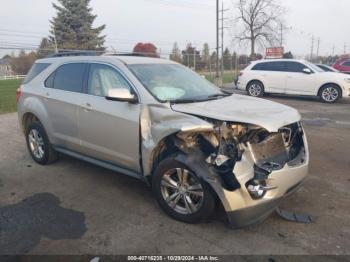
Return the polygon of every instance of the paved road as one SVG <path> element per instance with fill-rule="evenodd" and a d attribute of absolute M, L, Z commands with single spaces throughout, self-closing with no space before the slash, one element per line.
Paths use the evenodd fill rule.
<path fill-rule="evenodd" d="M 308 212 L 318 217 L 317 223 L 306 225 L 287 222 L 274 215 L 268 218 L 264 223 L 241 230 L 229 230 L 223 216 L 218 215 L 211 223 L 196 225 L 188 225 L 170 219 L 161 212 L 147 187 L 138 181 L 68 157 L 62 157 L 58 163 L 45 167 L 34 164 L 27 152 L 23 136 L 19 132 L 16 115 L 10 114 L 0 116 L 0 228 L 0 253 L 59 254 L 199 254 L 207 253 L 214 254 L 350 254 L 350 154 L 350 101 L 344 101 L 335 105 L 326 105 L 311 99 L 292 98 L 269 96 L 268 99 L 290 105 L 300 110 L 305 120 L 304 124 L 309 138 L 311 153 L 311 164 L 310 175 L 305 185 L 299 192 L 283 203 L 283 207 L 302 212 Z"/>

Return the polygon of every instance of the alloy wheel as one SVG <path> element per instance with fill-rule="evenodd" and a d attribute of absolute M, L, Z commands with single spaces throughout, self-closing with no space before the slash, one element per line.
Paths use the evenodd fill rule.
<path fill-rule="evenodd" d="M 324 89 L 322 93 L 322 99 L 327 102 L 333 102 L 337 100 L 339 95 L 339 90 L 338 92 L 337 88 L 333 87 L 328 87 Z"/>
<path fill-rule="evenodd" d="M 190 171 L 186 169 L 182 168 L 176 168 L 168 171 L 162 176 L 161 185 L 161 193 L 164 200 L 168 205 L 171 208 L 175 211 L 181 214 L 188 215 L 192 214 L 198 211 L 201 207 L 203 203 L 204 197 L 204 193 L 203 188 L 200 182 L 196 176 Z"/>
<path fill-rule="evenodd" d="M 33 129 L 29 132 L 28 136 L 29 142 L 29 146 L 32 153 L 36 158 L 41 159 L 44 157 L 45 153 L 45 146 L 43 138 L 38 131 L 39 130 Z"/>
<path fill-rule="evenodd" d="M 262 87 L 258 84 L 254 84 L 256 83 L 250 85 L 248 90 L 250 95 L 254 97 L 257 97 L 261 95 L 262 91 Z"/>

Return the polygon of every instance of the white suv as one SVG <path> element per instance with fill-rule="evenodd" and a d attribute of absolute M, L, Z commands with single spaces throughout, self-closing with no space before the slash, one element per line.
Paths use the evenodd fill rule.
<path fill-rule="evenodd" d="M 250 96 L 259 97 L 263 96 L 266 93 L 277 93 L 298 95 L 315 96 L 319 96 L 324 103 L 333 103 L 337 101 L 341 98 L 350 96 L 350 79 L 349 75 L 339 73 L 325 72 L 313 64 L 303 60 L 280 59 L 278 60 L 263 60 L 252 63 L 244 70 L 240 74 L 237 85 L 238 89 L 245 90 Z"/>

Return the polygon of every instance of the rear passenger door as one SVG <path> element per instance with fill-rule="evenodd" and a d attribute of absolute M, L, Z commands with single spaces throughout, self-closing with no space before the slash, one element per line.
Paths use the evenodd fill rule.
<path fill-rule="evenodd" d="M 51 142 L 55 145 L 75 151 L 79 151 L 80 145 L 80 140 L 78 126 L 78 110 L 81 104 L 81 95 L 84 90 L 84 79 L 87 73 L 88 64 L 84 63 L 69 63 L 60 66 L 45 82 L 45 103 L 47 108 L 48 116 L 52 125 L 53 134 L 52 135 L 53 141 Z"/>
<path fill-rule="evenodd" d="M 108 90 L 118 88 L 124 88 L 137 95 L 134 88 L 117 67 L 111 65 L 98 63 L 91 63 L 89 67 L 89 73 L 86 94 L 82 96 L 83 100 L 79 112 L 79 126 L 81 141 L 82 153 L 99 160 L 114 164 L 126 169 L 138 172 L 140 171 L 140 153 L 139 142 L 140 131 L 139 127 L 140 109 L 140 105 L 126 102 L 111 101 L 104 98 L 108 95 Z"/>
<path fill-rule="evenodd" d="M 273 61 L 271 62 L 267 62 L 266 65 L 264 73 L 263 72 L 267 87 L 265 87 L 265 91 L 267 92 L 276 93 L 281 93 L 283 94 L 285 92 L 287 76 L 285 70 L 286 70 L 285 63 L 282 61 Z"/>
<path fill-rule="evenodd" d="M 284 93 L 285 91 L 286 80 L 285 63 L 282 61 L 272 61 L 270 62 L 263 62 L 256 65 L 252 70 L 256 72 L 259 76 L 263 80 L 265 88 L 265 92 L 276 93 Z"/>

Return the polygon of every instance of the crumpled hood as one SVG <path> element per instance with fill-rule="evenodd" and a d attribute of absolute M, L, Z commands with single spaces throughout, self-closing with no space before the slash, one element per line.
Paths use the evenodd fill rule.
<path fill-rule="evenodd" d="M 224 121 L 252 124 L 262 127 L 271 132 L 277 132 L 282 127 L 300 121 L 301 117 L 298 111 L 290 107 L 274 102 L 262 99 L 239 95 L 232 95 L 232 96 L 221 99 L 214 100 L 203 102 L 184 104 L 173 104 L 171 108 L 175 111 L 209 118 Z"/>

